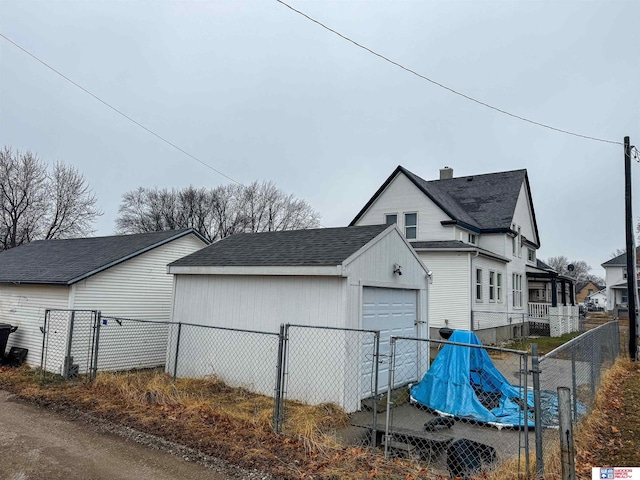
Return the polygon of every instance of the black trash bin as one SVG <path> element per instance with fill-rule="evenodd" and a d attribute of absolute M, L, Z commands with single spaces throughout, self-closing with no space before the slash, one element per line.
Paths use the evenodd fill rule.
<path fill-rule="evenodd" d="M 18 328 L 17 326 L 13 326 L 9 324 L 0 323 L 0 360 L 4 358 L 5 352 L 6 347 L 8 340 L 10 334 L 15 332 Z"/>

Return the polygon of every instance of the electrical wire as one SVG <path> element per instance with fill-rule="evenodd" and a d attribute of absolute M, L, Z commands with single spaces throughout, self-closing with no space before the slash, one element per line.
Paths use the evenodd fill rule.
<path fill-rule="evenodd" d="M 623 145 L 621 142 L 590 136 L 562 129 L 543 123 L 535 121 L 499 108 L 470 96 L 438 82 L 379 53 L 363 45 L 333 29 L 303 12 L 293 7 L 282 0 L 274 0 L 277 2 L 341 38 L 377 57 L 397 67 L 422 79 L 463 98 L 500 113 L 531 124 L 569 135 L 581 138 L 610 144 Z"/>
<path fill-rule="evenodd" d="M 245 185 L 208 164 L 162 136 L 107 102 L 56 69 L 5 35 L 0 32 L 0 36 L 13 45 L 40 63 L 96 100 L 128 120 L 165 143 L 204 166 L 233 182 L 241 186 Z"/>

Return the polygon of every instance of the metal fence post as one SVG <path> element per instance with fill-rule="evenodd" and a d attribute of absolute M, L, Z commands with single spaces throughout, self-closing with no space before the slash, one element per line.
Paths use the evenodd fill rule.
<path fill-rule="evenodd" d="M 541 403 L 540 380 L 540 374 L 538 350 L 538 345 L 534 343 L 531 344 L 532 356 L 532 368 L 534 395 L 534 408 L 535 422 L 534 426 L 535 432 L 536 456 L 536 473 L 539 478 L 544 478 L 544 468 L 542 440 L 542 414 Z"/>
<path fill-rule="evenodd" d="M 377 424 L 378 402 L 378 394 L 379 382 L 378 377 L 379 373 L 380 353 L 379 348 L 380 336 L 380 332 L 376 331 L 374 334 L 374 356 L 373 360 L 374 364 L 374 371 L 373 373 L 375 377 L 374 382 L 373 410 L 372 421 L 372 436 L 371 440 L 372 450 L 375 450 L 377 446 Z"/>
<path fill-rule="evenodd" d="M 75 312 L 73 309 L 71 312 L 67 339 L 67 343 L 63 367 L 64 368 L 63 375 L 64 380 L 69 380 L 69 372 L 71 365 L 72 361 L 71 356 L 71 352 L 73 339 L 73 335 L 75 316 Z"/>
<path fill-rule="evenodd" d="M 44 326 L 40 328 L 43 335 L 41 357 L 41 362 L 40 366 L 41 370 L 41 384 L 44 384 L 46 361 L 45 351 L 47 344 L 47 337 L 48 319 L 50 315 L 50 309 L 45 310 Z"/>
<path fill-rule="evenodd" d="M 390 341 L 389 366 L 388 377 L 387 402 L 385 432 L 385 439 L 384 458 L 388 460 L 389 450 L 389 445 L 391 440 L 391 436 L 390 432 L 391 428 L 391 415 L 392 397 L 394 377 L 395 361 L 396 339 L 395 337 L 391 336 Z"/>
<path fill-rule="evenodd" d="M 176 346 L 174 364 L 173 379 L 174 384 L 178 376 L 177 375 L 178 361 L 180 342 L 182 324 L 180 321 L 178 324 L 178 330 Z"/>
<path fill-rule="evenodd" d="M 572 381 L 573 403 L 573 418 L 574 422 L 577 422 L 577 384 L 576 367 L 575 348 L 571 348 L 571 353 L 572 375 Z"/>
<path fill-rule="evenodd" d="M 575 463 L 575 454 L 572 423 L 571 418 L 571 391 L 566 387 L 557 387 L 558 396 L 559 418 L 559 429 L 561 452 L 562 480 L 576 480 Z"/>
<path fill-rule="evenodd" d="M 101 323 L 101 311 L 97 311 L 95 316 L 94 337 L 94 345 L 92 355 L 93 371 L 90 378 L 94 380 L 97 376 L 98 364 L 98 357 L 99 343 Z"/>
<path fill-rule="evenodd" d="M 280 416 L 283 373 L 283 357 L 284 349 L 285 329 L 285 325 L 281 323 L 279 332 L 278 351 L 277 357 L 276 374 L 275 398 L 274 407 L 273 423 L 274 433 L 280 433 Z"/>

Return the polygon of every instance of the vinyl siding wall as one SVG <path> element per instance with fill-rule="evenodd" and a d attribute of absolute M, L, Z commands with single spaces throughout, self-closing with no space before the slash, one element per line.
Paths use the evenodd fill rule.
<path fill-rule="evenodd" d="M 204 243 L 193 235 L 187 235 L 137 256 L 77 283 L 71 286 L 71 303 L 74 309 L 100 310 L 103 316 L 111 316 L 142 320 L 169 321 L 171 316 L 173 277 L 167 273 L 167 264 L 205 247 Z M 169 327 L 165 325 L 146 324 L 133 322 L 118 323 L 111 321 L 101 324 L 100 333 L 100 346 L 98 358 L 98 368 L 102 370 L 118 370 L 132 368 L 154 367 L 164 365 L 166 361 Z"/>
<path fill-rule="evenodd" d="M 400 230 L 404 233 L 404 213 L 418 212 L 417 240 L 455 240 L 455 233 L 452 227 L 443 227 L 439 222 L 451 219 L 403 174 L 399 173 L 358 221 L 357 225 L 385 224 L 385 214 L 398 214 L 398 223 Z"/>
<path fill-rule="evenodd" d="M 40 366 L 43 336 L 40 330 L 44 325 L 45 309 L 69 309 L 69 287 L 49 286 L 34 286 L 22 285 L 20 286 L 0 286 L 0 323 L 7 323 L 18 327 L 17 331 L 9 336 L 7 348 L 7 354 L 11 346 L 19 347 L 28 349 L 27 363 L 33 367 Z"/>
<path fill-rule="evenodd" d="M 429 287 L 429 302 L 428 309 L 429 325 L 432 329 L 447 326 L 454 329 L 470 329 L 471 291 L 470 256 L 469 252 L 419 252 L 420 257 L 433 273 L 433 282 Z"/>

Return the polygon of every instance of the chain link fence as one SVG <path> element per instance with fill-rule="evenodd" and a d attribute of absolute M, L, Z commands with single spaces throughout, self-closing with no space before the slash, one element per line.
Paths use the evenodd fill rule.
<path fill-rule="evenodd" d="M 620 334 L 618 321 L 613 321 L 588 331 L 564 344 L 547 354 L 534 359 L 534 375 L 538 369 L 539 383 L 541 419 L 543 426 L 557 426 L 557 417 L 549 414 L 557 411 L 557 387 L 567 387 L 571 390 L 572 410 L 572 419 L 575 426 L 592 407 L 604 372 L 613 366 L 620 353 Z M 557 450 L 559 446 L 558 431 L 545 430 L 537 437 L 536 460 L 536 467 L 539 473 L 543 473 L 546 455 Z M 536 362 L 540 368 L 535 368 Z"/>
<path fill-rule="evenodd" d="M 291 428 L 287 422 L 294 404 L 305 403 L 310 405 L 333 404 L 349 414 L 350 427 L 343 432 L 350 443 L 376 445 L 376 432 L 384 429 L 384 423 L 378 423 L 379 393 L 386 385 L 386 375 L 380 376 L 380 332 L 326 327 L 317 327 L 287 324 L 284 328 L 284 337 L 282 371 L 282 401 L 280 411 L 276 413 L 276 429 L 285 433 L 291 432 Z"/>
<path fill-rule="evenodd" d="M 166 370 L 176 378 L 213 378 L 222 381 L 230 387 L 240 387 L 255 393 L 273 397 L 278 375 L 280 335 L 276 333 L 198 325 L 186 323 L 173 323 L 170 329 L 170 337 L 167 352 Z"/>
<path fill-rule="evenodd" d="M 43 337 L 40 366 L 42 382 L 60 377 L 66 380 L 85 375 L 90 379 L 95 377 L 96 369 L 96 342 L 99 326 L 100 313 L 96 311 L 72 310 L 52 310 L 45 310 L 45 318 L 41 330 Z"/>
<path fill-rule="evenodd" d="M 449 341 L 391 337 L 391 351 L 390 388 L 387 395 L 388 404 L 384 444 L 386 457 L 403 456 L 425 463 L 425 467 L 441 475 L 466 478 L 494 468 L 501 463 L 510 462 L 521 472 L 525 472 L 528 464 L 529 443 L 533 443 L 533 435 L 528 432 L 533 425 L 532 411 L 533 403 L 527 383 L 527 352 Z M 402 358 L 417 354 L 417 360 L 413 365 Z M 398 385 L 394 379 L 398 376 L 404 379 L 404 385 Z"/>

